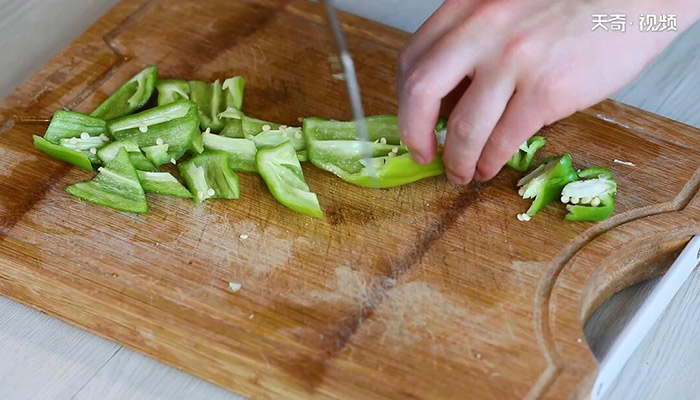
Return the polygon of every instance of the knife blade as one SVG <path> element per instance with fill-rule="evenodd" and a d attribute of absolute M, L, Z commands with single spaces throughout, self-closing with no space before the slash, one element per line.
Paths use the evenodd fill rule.
<path fill-rule="evenodd" d="M 599 366 L 599 373 L 593 386 L 592 395 L 592 400 L 600 400 L 608 391 L 623 368 L 666 309 L 675 295 L 680 289 L 700 262 L 700 236 L 694 236 L 669 269 L 667 273 L 663 276 L 632 318 L 615 340 L 610 350 Z"/>
<path fill-rule="evenodd" d="M 352 111 L 353 120 L 356 125 L 361 143 L 361 150 L 363 154 L 363 162 L 369 175 L 372 179 L 376 179 L 376 173 L 374 165 L 371 161 L 373 157 L 371 145 L 370 145 L 361 97 L 360 87 L 357 78 L 354 63 L 347 46 L 344 34 L 340 25 L 335 5 L 334 0 L 322 0 L 326 11 L 329 26 L 331 30 L 338 53 L 337 58 L 342 68 L 342 77 L 345 82 Z"/>

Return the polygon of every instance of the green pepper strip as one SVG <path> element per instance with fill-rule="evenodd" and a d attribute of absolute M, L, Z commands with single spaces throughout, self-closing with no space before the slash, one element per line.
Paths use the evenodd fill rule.
<path fill-rule="evenodd" d="M 82 153 L 90 159 L 93 164 L 99 164 L 100 160 L 97 156 L 97 150 L 104 146 L 108 141 L 105 135 L 99 136 L 91 136 L 84 139 L 83 138 L 73 137 L 69 139 L 61 139 L 59 145 Z"/>
<path fill-rule="evenodd" d="M 271 193 L 280 203 L 293 210 L 317 218 L 323 218 L 323 214 L 318 201 L 316 194 L 311 192 L 304 179 L 303 171 L 296 155 L 295 149 L 289 141 L 285 141 L 275 147 L 266 148 L 258 150 L 256 157 L 257 168 L 261 176 L 266 183 Z"/>
<path fill-rule="evenodd" d="M 93 171 L 93 167 L 89 158 L 84 153 L 54 144 L 39 136 L 33 135 L 34 147 L 54 158 L 77 166 L 86 170 Z"/>
<path fill-rule="evenodd" d="M 179 100 L 190 100 L 190 88 L 188 82 L 184 80 L 178 80 L 172 79 L 170 80 L 161 80 L 157 81 L 156 86 L 158 93 L 158 98 L 157 103 L 159 107 Z"/>
<path fill-rule="evenodd" d="M 229 166 L 228 156 L 226 152 L 208 150 L 201 154 L 193 157 L 187 161 L 178 165 L 179 170 L 189 189 L 194 196 L 194 202 L 200 203 L 210 198 L 238 199 L 240 195 L 238 176 L 233 172 Z"/>
<path fill-rule="evenodd" d="M 252 172 L 257 173 L 256 160 L 256 154 L 257 150 L 254 142 L 250 140 L 241 138 L 231 138 L 204 132 L 202 135 L 204 146 L 206 150 L 214 150 L 223 151 L 228 154 L 229 165 L 232 170 L 237 171 Z"/>
<path fill-rule="evenodd" d="M 141 148 L 141 150 L 144 154 L 144 155 L 154 166 L 158 167 L 171 161 L 171 158 L 168 152 L 170 146 L 168 144 L 159 145 L 149 146 Z"/>
<path fill-rule="evenodd" d="M 171 174 L 167 172 L 153 172 L 137 171 L 140 182 L 145 192 L 163 195 L 168 195 L 178 197 L 192 198 L 192 194 Z"/>
<path fill-rule="evenodd" d="M 576 172 L 572 166 L 570 154 L 566 154 L 559 156 L 546 158 L 537 168 L 520 180 L 517 184 L 520 187 L 519 194 L 525 199 L 535 198 L 527 212 L 527 215 L 533 216 L 544 207 L 553 201 L 559 198 L 564 187 L 578 178 Z"/>
<path fill-rule="evenodd" d="M 137 171 L 131 163 L 126 149 L 120 148 L 115 158 L 99 169 L 97 176 L 90 181 L 78 183 L 67 188 L 67 192 L 74 196 L 90 202 L 123 211 L 139 213 L 145 213 L 149 210 L 145 194 L 138 178 Z"/>
<path fill-rule="evenodd" d="M 128 81 L 92 112 L 92 116 L 106 120 L 110 120 L 131 114 L 145 105 L 150 98 L 154 90 L 158 75 L 158 70 L 157 66 L 148 66 Z"/>
<path fill-rule="evenodd" d="M 202 138 L 199 129 L 199 120 L 197 114 L 197 105 L 189 100 L 180 100 L 175 102 L 136 114 L 108 122 L 108 128 L 113 136 L 119 141 L 127 139 L 134 142 L 141 148 L 164 144 L 169 144 L 167 152 L 171 160 L 178 160 L 188 151 L 200 154 L 203 150 Z"/>
<path fill-rule="evenodd" d="M 97 155 L 102 164 L 107 164 L 115 158 L 121 148 L 124 148 L 127 152 L 132 164 L 137 170 L 146 171 L 157 171 L 156 166 L 142 154 L 137 143 L 132 140 L 126 139 L 110 143 L 98 150 Z"/>
<path fill-rule="evenodd" d="M 577 173 L 581 180 L 571 183 L 563 188 L 561 200 L 564 203 L 571 203 L 566 206 L 568 212 L 564 218 L 569 221 L 601 221 L 606 219 L 613 214 L 615 206 L 615 198 L 617 185 L 612 174 L 608 169 L 602 168 L 590 168 Z"/>
<path fill-rule="evenodd" d="M 546 139 L 541 136 L 534 136 L 529 139 L 520 145 L 518 150 L 505 165 L 517 171 L 524 172 L 529 169 L 536 152 L 546 144 Z"/>
<path fill-rule="evenodd" d="M 396 116 L 376 116 L 365 119 L 373 158 L 371 168 L 364 164 L 364 154 L 362 145 L 354 122 L 346 122 L 330 121 L 317 118 L 305 118 L 304 123 L 304 134 L 307 145 L 308 158 L 315 166 L 335 174 L 345 181 L 364 187 L 385 188 L 407 184 L 424 178 L 444 174 L 444 167 L 439 153 L 433 162 L 427 165 L 418 164 L 411 158 L 406 147 L 401 144 L 398 132 L 397 120 Z M 376 176 L 370 175 L 373 169 Z"/>
<path fill-rule="evenodd" d="M 44 135 L 45 139 L 54 144 L 59 144 L 61 139 L 67 139 L 81 136 L 85 132 L 92 136 L 99 136 L 107 133 L 106 123 L 104 120 L 73 111 L 60 110 L 55 112 L 49 125 Z"/>

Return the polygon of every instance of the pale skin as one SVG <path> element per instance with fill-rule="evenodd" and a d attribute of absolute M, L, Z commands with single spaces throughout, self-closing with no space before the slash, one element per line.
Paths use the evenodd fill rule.
<path fill-rule="evenodd" d="M 494 177 L 522 143 L 543 127 L 603 100 L 627 84 L 679 34 L 700 17 L 700 0 L 447 0 L 419 29 L 402 50 L 398 64 L 399 128 L 403 140 L 418 163 L 430 163 L 436 155 L 437 147 L 433 129 L 442 108 L 449 116 L 446 140 L 442 155 L 448 179 L 455 184 L 467 184 L 473 180 L 488 180 Z M 677 32 L 640 32 L 638 24 L 640 14 L 677 14 Z M 601 29 L 592 30 L 592 14 L 627 14 L 627 32 L 614 32 Z"/>

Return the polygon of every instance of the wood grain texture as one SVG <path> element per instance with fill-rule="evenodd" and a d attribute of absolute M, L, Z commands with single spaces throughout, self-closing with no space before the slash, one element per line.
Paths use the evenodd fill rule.
<path fill-rule="evenodd" d="M 247 396 L 287 398 L 423 398 L 465 396 L 487 398 L 538 397 L 561 398 L 584 389 L 596 367 L 582 336 L 581 303 L 589 310 L 620 287 L 646 277 L 645 263 L 630 263 L 624 275 L 601 267 L 611 248 L 588 250 L 603 236 L 614 242 L 625 237 L 624 227 L 662 213 L 679 216 L 697 190 L 699 160 L 697 130 L 609 101 L 545 129 L 549 153 L 571 151 L 579 167 L 598 165 L 613 168 L 622 187 L 617 216 L 601 224 L 569 224 L 561 221 L 563 210 L 551 207 L 529 223 L 519 223 L 514 216 L 526 208 L 513 189 L 517 175 L 510 170 L 489 184 L 456 189 L 440 177 L 393 190 L 370 191 L 353 187 L 312 168 L 306 168 L 309 184 L 320 193 L 328 219 L 315 222 L 277 206 L 256 177 L 242 175 L 242 199 L 235 202 L 212 202 L 198 207 L 181 199 L 151 198 L 152 212 L 147 216 L 126 215 L 75 201 L 62 188 L 89 175 L 45 158 L 30 147 L 29 134 L 45 128 L 36 118 L 46 118 L 59 106 L 90 110 L 144 64 L 158 63 L 164 76 L 209 80 L 240 73 L 249 79 L 245 109 L 253 115 L 293 124 L 297 116 L 314 114 L 338 118 L 348 118 L 341 82 L 331 81 L 327 62 L 328 46 L 318 9 L 306 2 L 246 1 L 234 2 L 132 1 L 121 3 L 18 90 L 0 108 L 5 126 L 0 136 L 0 261 L 0 292 Z M 404 34 L 346 15 L 345 24 L 354 51 L 369 113 L 394 113 L 393 64 Z M 662 230 L 683 229 L 664 250 L 673 251 L 697 225 L 687 219 L 675 225 L 661 224 Z M 635 169 L 611 163 L 622 154 L 635 158 Z M 568 273 L 580 254 L 592 254 L 576 262 L 585 273 Z M 244 285 L 238 294 L 226 290 L 231 280 Z M 588 277 L 596 276 L 598 285 L 589 290 Z M 651 225 L 640 236 L 659 233 Z"/>

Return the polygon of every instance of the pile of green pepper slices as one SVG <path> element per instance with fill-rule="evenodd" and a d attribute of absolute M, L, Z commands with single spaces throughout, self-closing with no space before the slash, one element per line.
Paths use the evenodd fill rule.
<path fill-rule="evenodd" d="M 366 121 L 373 158 L 367 164 L 354 122 L 334 121 L 317 118 L 304 118 L 302 127 L 291 127 L 250 117 L 242 112 L 245 79 L 238 77 L 212 82 L 173 80 L 158 80 L 157 66 L 149 66 L 130 79 L 89 115 L 63 110 L 55 112 L 44 137 L 34 136 L 35 147 L 53 157 L 91 171 L 98 165 L 98 173 L 92 180 L 69 186 L 67 192 L 89 202 L 128 212 L 144 213 L 148 211 L 146 193 L 188 197 L 199 203 L 211 198 L 238 199 L 240 194 L 237 172 L 259 173 L 278 202 L 295 211 L 319 218 L 323 216 L 317 197 L 306 184 L 300 162 L 308 161 L 348 182 L 364 187 L 385 188 L 407 184 L 424 178 L 444 174 L 444 167 L 439 156 L 429 165 L 421 165 L 415 162 L 399 138 L 396 116 L 385 115 L 368 117 Z M 531 216 L 558 197 L 568 206 L 567 221 L 603 220 L 614 211 L 615 182 L 608 170 L 595 168 L 575 173 L 568 155 L 547 159 L 519 182 L 521 196 L 536 199 L 525 215 Z M 529 169 L 536 151 L 545 144 L 544 138 L 537 136 L 523 143 L 507 165 L 523 173 Z M 159 167 L 169 163 L 176 164 L 186 187 L 169 172 L 160 171 Z M 157 106 L 139 113 L 157 89 Z M 435 128 L 438 142 L 445 131 L 445 120 L 440 120 Z M 179 162 L 188 153 L 190 158 Z"/>

